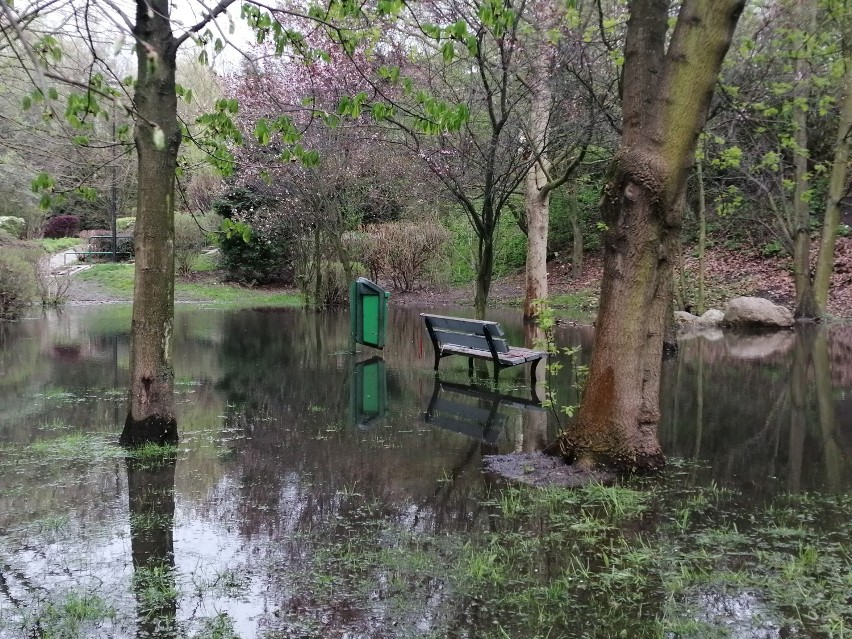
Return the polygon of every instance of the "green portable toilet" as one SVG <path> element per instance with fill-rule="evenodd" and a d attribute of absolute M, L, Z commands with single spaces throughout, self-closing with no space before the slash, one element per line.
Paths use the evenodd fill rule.
<path fill-rule="evenodd" d="M 386 369 L 385 362 L 377 356 L 353 365 L 352 369 L 350 393 L 350 413 L 352 422 L 357 426 L 362 427 L 377 419 L 383 417 L 386 411 L 387 397 Z"/>
<path fill-rule="evenodd" d="M 390 296 L 390 293 L 366 278 L 360 277 L 350 284 L 350 322 L 351 336 L 353 347 L 355 343 L 382 349 L 385 344 L 387 317 L 387 300 Z"/>

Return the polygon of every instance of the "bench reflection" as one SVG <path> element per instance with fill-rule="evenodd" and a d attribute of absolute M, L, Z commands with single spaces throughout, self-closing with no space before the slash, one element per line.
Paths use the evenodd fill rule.
<path fill-rule="evenodd" d="M 503 433 L 510 414 L 500 410 L 505 407 L 546 414 L 546 409 L 541 406 L 541 402 L 535 394 L 530 399 L 504 394 L 483 388 L 474 384 L 462 384 L 443 380 L 436 374 L 432 395 L 423 419 L 426 423 L 446 429 L 489 444 L 496 444 Z"/>

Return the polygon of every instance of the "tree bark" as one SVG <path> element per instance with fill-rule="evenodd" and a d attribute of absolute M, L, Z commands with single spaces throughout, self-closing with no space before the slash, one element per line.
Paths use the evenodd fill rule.
<path fill-rule="evenodd" d="M 706 311 L 705 288 L 706 264 L 706 198 L 704 186 L 703 171 L 703 159 L 699 159 L 697 166 L 697 177 L 699 193 L 699 204 L 698 208 L 699 224 L 699 246 L 698 244 L 699 258 L 698 289 L 696 309 L 698 315 L 701 316 Z"/>
<path fill-rule="evenodd" d="M 582 275 L 584 247 L 582 229 L 580 222 L 579 206 L 576 195 L 572 193 L 567 199 L 567 203 L 572 231 L 571 279 L 579 279 Z"/>
<path fill-rule="evenodd" d="M 551 29 L 555 28 L 561 14 L 553 0 L 541 0 L 533 9 L 534 27 L 536 31 L 529 77 L 531 96 L 529 130 L 529 142 L 531 155 L 537 159 L 530 167 L 525 177 L 525 209 L 528 232 L 527 252 L 525 270 L 525 292 L 523 314 L 524 322 L 534 321 L 538 313 L 539 302 L 547 299 L 548 293 L 547 268 L 547 255 L 550 193 L 549 162 L 545 154 L 552 96 L 550 80 L 555 64 L 555 48 L 548 40 Z"/>
<path fill-rule="evenodd" d="M 492 279 L 493 273 L 494 252 L 493 237 L 493 230 L 484 237 L 480 238 L 479 260 L 476 281 L 476 289 L 474 302 L 476 319 L 485 319 L 485 312 Z"/>
<path fill-rule="evenodd" d="M 121 440 L 127 446 L 153 441 L 161 443 L 178 441 L 173 392 L 174 373 L 171 360 L 174 292 L 174 200 L 175 172 L 181 135 L 177 120 L 177 101 L 175 78 L 177 44 L 173 36 L 169 15 L 170 7 L 168 0 L 138 1 L 134 35 L 137 40 L 138 75 L 134 98 L 137 116 L 134 136 L 138 158 L 138 194 L 135 239 L 135 278 L 131 332 L 131 368 L 130 405 Z"/>
<path fill-rule="evenodd" d="M 793 111 L 794 167 L 795 184 L 793 205 L 794 231 L 794 245 L 793 264 L 796 301 L 794 316 L 798 318 L 814 318 L 817 314 L 817 310 L 810 265 L 810 206 L 806 194 L 809 189 L 807 111 L 810 94 L 809 61 L 801 51 L 795 65 L 796 80 L 799 84 L 797 92 L 798 101 L 794 101 Z M 815 22 L 815 0 L 805 0 L 801 5 L 803 16 L 810 26 L 809 32 L 813 33 Z"/>
<path fill-rule="evenodd" d="M 852 18 L 847 17 L 843 40 L 844 46 L 845 74 L 844 72 L 845 95 L 840 114 L 828 194 L 824 216 L 814 282 L 814 292 L 817 312 L 820 317 L 826 313 L 831 276 L 834 268 L 834 252 L 840 217 L 840 203 L 846 192 L 846 183 L 852 138 L 852 32 Z"/>
<path fill-rule="evenodd" d="M 587 386 L 575 426 L 561 435 L 550 448 L 570 462 L 586 467 L 602 465 L 625 471 L 658 469 L 666 463 L 657 438 L 663 340 L 672 301 L 673 265 L 676 258 L 683 213 L 683 198 L 687 176 L 692 167 L 698 135 L 704 124 L 717 77 L 744 2 L 740 0 L 684 0 L 666 52 L 665 48 L 669 3 L 662 0 L 632 1 L 626 36 L 623 100 L 623 140 L 613 163 L 600 206 L 606 229 L 601 301 Z"/>

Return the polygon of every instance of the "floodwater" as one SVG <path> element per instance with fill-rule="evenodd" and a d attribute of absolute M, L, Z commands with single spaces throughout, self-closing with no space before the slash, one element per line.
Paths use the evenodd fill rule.
<path fill-rule="evenodd" d="M 387 575 L 376 576 L 376 587 L 323 608 L 306 585 L 319 583 L 311 538 L 343 534 L 379 517 L 409 531 L 448 537 L 490 527 L 493 515 L 483 498 L 501 489 L 481 471 L 483 454 L 537 450 L 571 419 L 557 407 L 578 401 L 572 385 L 588 361 L 593 329 L 560 324 L 555 331 L 558 346 L 580 348 L 548 382 L 556 392 L 557 410 L 546 411 L 533 404 L 527 367 L 503 370 L 499 390 L 468 382 L 466 359 L 449 358 L 442 361 L 440 382 L 433 376 L 431 348 L 415 310 L 391 308 L 387 348 L 350 355 L 347 316 L 275 309 L 230 311 L 178 308 L 173 339 L 180 443 L 174 455 L 130 459 L 115 445 L 124 417 L 129 358 L 129 306 L 81 307 L 0 327 L 0 637 L 55 636 L 319 637 L 486 636 L 478 620 L 449 626 L 460 604 L 443 583 L 417 585 L 422 606 L 399 609 L 381 597 Z M 852 328 L 836 326 L 767 336 L 737 336 L 720 332 L 682 340 L 679 354 L 665 363 L 660 438 L 667 457 L 698 462 L 688 466 L 695 482 L 738 490 L 757 503 L 790 493 L 847 494 L 852 481 Z M 526 340 L 516 312 L 494 313 L 513 344 Z M 580 636 L 559 628 L 549 636 Z"/>

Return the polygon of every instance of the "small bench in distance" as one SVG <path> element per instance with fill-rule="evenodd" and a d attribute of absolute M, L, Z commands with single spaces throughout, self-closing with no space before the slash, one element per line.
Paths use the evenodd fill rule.
<path fill-rule="evenodd" d="M 498 322 L 451 317 L 421 313 L 433 346 L 435 358 L 434 370 L 438 371 L 441 358 L 453 355 L 468 357 L 468 366 L 471 376 L 473 372 L 473 358 L 491 360 L 494 365 L 494 382 L 497 383 L 500 369 L 506 368 L 532 362 L 531 380 L 534 387 L 535 381 L 535 373 L 538 363 L 547 356 L 547 352 L 510 346 L 505 338 L 505 334 Z"/>

